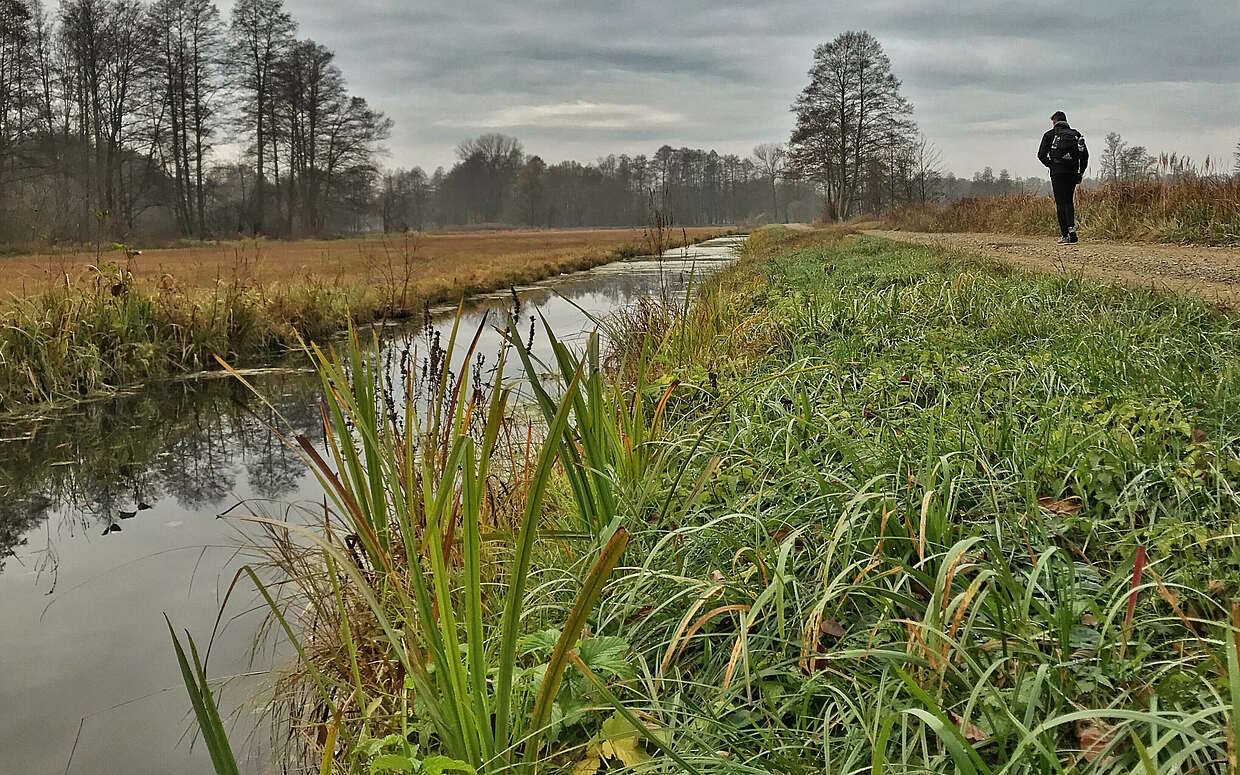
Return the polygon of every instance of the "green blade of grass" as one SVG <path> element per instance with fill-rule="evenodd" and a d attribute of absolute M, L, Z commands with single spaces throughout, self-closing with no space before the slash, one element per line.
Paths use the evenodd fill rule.
<path fill-rule="evenodd" d="M 206 678 L 205 672 L 199 660 L 192 636 L 186 634 L 193 656 L 193 668 L 166 614 L 165 618 L 185 687 L 201 733 L 217 775 L 239 775 L 238 767 Z"/>
<path fill-rule="evenodd" d="M 545 441 L 539 455 L 534 475 L 529 485 L 526 507 L 515 547 L 507 594 L 500 627 L 501 640 L 496 688 L 496 716 L 495 727 L 497 748 L 508 750 L 519 736 L 514 734 L 511 718 L 512 684 L 516 663 L 516 647 L 520 632 L 520 618 L 535 537 L 546 491 L 572 406 L 572 394 L 580 377 L 579 371 L 569 383 L 567 393 L 549 424 Z"/>
<path fill-rule="evenodd" d="M 553 705 L 568 664 L 568 654 L 575 646 L 610 577 L 628 544 L 628 532 L 621 528 L 616 530 L 593 564 L 573 604 L 549 659 L 530 722 L 530 731 L 525 742 L 524 759 L 527 766 L 532 765 L 536 760 L 543 730 L 549 722 Z"/>

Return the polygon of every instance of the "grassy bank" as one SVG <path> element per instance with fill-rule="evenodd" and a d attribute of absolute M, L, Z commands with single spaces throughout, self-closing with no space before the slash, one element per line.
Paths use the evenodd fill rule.
<path fill-rule="evenodd" d="M 616 598 L 609 624 L 641 654 L 653 677 L 632 698 L 737 760 L 779 772 L 849 772 L 883 760 L 894 771 L 1142 771 L 1144 756 L 1158 772 L 1227 772 L 1238 681 L 1228 623 L 1240 584 L 1234 560 L 1240 474 L 1240 326 L 1197 301 L 984 267 L 931 250 L 862 239 L 833 244 L 772 233 L 754 241 L 750 261 L 700 301 L 683 334 L 673 331 L 661 363 L 701 389 L 678 390 L 666 411 L 685 426 L 672 445 L 689 481 L 714 468 L 699 505 L 633 539 L 643 563 Z"/>
<path fill-rule="evenodd" d="M 574 772 L 1008 772 L 1230 772 L 1235 767 L 1240 698 L 1238 643 L 1240 562 L 1235 534 L 1240 498 L 1240 324 L 1189 298 L 1003 270 L 950 254 L 873 239 L 765 230 L 750 240 L 745 257 L 682 313 L 643 306 L 616 323 L 612 359 L 561 352 L 556 365 L 567 386 L 537 395 L 547 441 L 506 415 L 504 392 L 432 375 L 422 424 L 378 409 L 376 366 L 356 352 L 350 378 L 329 359 L 322 361 L 333 461 L 309 458 L 336 507 L 330 533 L 273 528 L 267 559 L 289 577 L 273 607 L 291 616 L 304 656 L 282 693 L 301 741 L 348 771 Z M 525 358 L 518 334 L 508 355 Z"/>
<path fill-rule="evenodd" d="M 465 234 L 308 244 L 253 242 L 213 248 L 174 249 L 138 255 L 115 251 L 94 258 L 81 255 L 0 260 L 5 287 L 15 294 L 0 310 L 0 413 L 31 403 L 71 400 L 143 381 L 215 366 L 214 353 L 234 363 L 252 362 L 275 354 L 302 338 L 321 338 L 356 323 L 421 314 L 422 306 L 591 267 L 641 253 L 642 233 L 629 230 Z M 710 236 L 704 229 L 670 235 L 673 247 Z M 33 273 L 27 276 L 17 267 L 23 260 Z"/>
<path fill-rule="evenodd" d="M 1106 185 L 1079 190 L 1077 201 L 1077 222 L 1082 232 L 1096 238 L 1163 242 L 1177 244 L 1240 245 L 1240 177 L 1227 179 L 1193 178 L 1178 180 Z M 1013 195 L 998 197 L 965 199 L 943 207 L 912 208 L 896 213 L 887 220 L 892 227 L 908 230 L 938 232 L 986 232 L 1052 236 L 1058 234 L 1053 200 L 1050 196 Z"/>

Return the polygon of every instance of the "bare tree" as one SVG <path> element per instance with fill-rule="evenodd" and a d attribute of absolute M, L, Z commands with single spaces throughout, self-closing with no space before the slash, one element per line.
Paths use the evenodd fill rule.
<path fill-rule="evenodd" d="M 1107 182 L 1139 182 L 1148 179 L 1155 174 L 1157 159 L 1150 155 L 1144 146 L 1133 146 L 1124 141 L 1118 132 L 1107 133 L 1105 146 L 1100 164 L 1100 177 Z"/>
<path fill-rule="evenodd" d="M 239 0 L 233 7 L 231 20 L 232 58 L 235 69 L 234 75 L 242 95 L 242 115 L 246 134 L 253 136 L 256 161 L 256 175 L 250 227 L 256 233 L 263 233 L 266 205 L 266 156 L 271 115 L 271 104 L 275 65 L 292 44 L 296 26 L 290 15 L 284 10 L 282 0 Z"/>
<path fill-rule="evenodd" d="M 873 166 L 873 162 L 885 159 L 892 145 L 904 142 L 912 132 L 911 106 L 901 93 L 901 83 L 892 72 L 890 61 L 877 40 L 867 32 L 845 32 L 831 42 L 815 48 L 809 84 L 804 88 L 793 107 L 796 114 L 796 125 L 789 145 L 791 162 L 802 175 L 820 182 L 826 194 L 826 216 L 836 219 L 847 219 L 858 205 L 862 191 L 862 179 Z"/>
<path fill-rule="evenodd" d="M 915 193 L 920 204 L 924 205 L 939 196 L 939 187 L 942 177 L 942 156 L 940 151 L 923 133 L 911 147 L 910 157 Z"/>
<path fill-rule="evenodd" d="M 380 196 L 380 209 L 381 227 L 384 232 L 405 231 L 412 229 L 422 232 L 427 220 L 429 200 L 432 192 L 429 178 L 420 167 L 407 170 L 399 169 L 387 171 L 383 176 L 382 189 Z"/>
<path fill-rule="evenodd" d="M 1147 152 L 1145 146 L 1129 146 L 1120 160 L 1120 175 L 1123 180 L 1131 182 L 1138 182 L 1147 180 L 1155 174 L 1157 159 Z"/>
<path fill-rule="evenodd" d="M 519 171 L 524 161 L 523 145 L 516 138 L 496 133 L 489 133 L 460 143 L 457 148 L 457 155 L 463 164 L 462 170 L 465 179 L 460 181 L 463 197 L 472 202 L 482 221 L 497 221 L 503 212 L 503 200 L 515 183 Z"/>
<path fill-rule="evenodd" d="M 222 88 L 223 41 L 218 9 L 208 0 L 158 0 L 149 11 L 152 35 L 158 42 L 156 86 L 158 93 L 153 101 L 158 107 L 158 121 L 153 122 L 153 130 L 160 133 L 157 144 L 165 174 L 173 181 L 174 205 L 180 231 L 205 238 L 207 232 L 205 183 L 207 158 L 218 124 L 216 98 Z M 163 119 L 168 122 L 168 135 L 161 133 Z"/>
<path fill-rule="evenodd" d="M 775 221 L 779 220 L 779 211 L 777 193 L 777 180 L 784 175 L 787 158 L 787 152 L 782 144 L 764 143 L 756 146 L 753 150 L 753 155 L 759 172 L 769 180 L 772 207 L 771 220 Z"/>
<path fill-rule="evenodd" d="M 348 95 L 342 74 L 334 62 L 333 52 L 309 39 L 294 44 L 279 65 L 272 104 L 276 122 L 272 124 L 273 135 L 284 139 L 286 228 L 289 232 L 300 231 L 318 234 L 328 229 L 327 216 L 331 204 L 347 201 L 355 212 L 363 191 L 369 191 L 377 170 L 373 162 L 378 146 L 390 133 L 391 122 L 380 113 L 371 109 L 363 99 Z"/>
<path fill-rule="evenodd" d="M 55 44 L 52 23 L 40 0 L 33 0 L 30 5 L 31 19 L 29 45 L 29 54 L 34 71 L 31 85 L 35 110 L 37 131 L 49 138 L 56 132 L 57 102 L 53 96 L 57 88 L 57 75 L 55 60 Z"/>
<path fill-rule="evenodd" d="M 151 60 L 149 42 L 143 22 L 143 9 L 136 0 L 73 0 L 62 5 L 62 33 L 67 54 L 66 69 L 75 104 L 77 138 L 86 179 L 82 201 L 82 221 L 132 230 L 141 182 L 150 180 L 145 171 L 149 161 L 132 145 L 141 139 L 137 119 L 143 93 L 141 87 Z"/>
<path fill-rule="evenodd" d="M 0 234 L 4 231 L 4 211 L 7 205 L 2 196 L 6 189 L 6 177 L 11 177 L 15 169 L 18 146 L 24 141 L 29 130 L 27 122 L 34 114 L 30 111 L 31 81 L 33 66 L 29 55 L 32 32 L 32 12 L 26 5 L 18 0 L 0 0 Z"/>
<path fill-rule="evenodd" d="M 288 222 L 309 231 L 367 228 L 375 199 L 376 157 L 391 122 L 348 92 L 328 50 L 307 45 L 290 66 L 294 24 L 278 0 L 237 0 L 231 26 L 225 31 L 213 0 L 62 0 L 53 16 L 36 0 L 0 0 L 0 243 L 40 238 L 108 241 L 143 234 L 206 236 L 214 229 L 265 231 L 274 192 L 287 194 Z M 248 145 L 249 159 L 224 164 L 213 153 L 226 122 L 234 119 Z M 291 82 L 277 79 L 285 73 L 298 75 Z M 280 185 L 283 163 L 288 185 Z M 238 100 L 222 99 L 234 89 Z"/>
<path fill-rule="evenodd" d="M 1119 133 L 1109 132 L 1106 136 L 1105 145 L 1099 165 L 1099 176 L 1105 182 L 1114 182 L 1120 179 L 1120 164 L 1126 145 Z"/>
<path fill-rule="evenodd" d="M 532 156 L 523 166 L 517 176 L 515 195 L 518 201 L 519 217 L 523 223 L 534 226 L 544 225 L 546 207 L 545 196 L 547 164 L 538 156 Z"/>

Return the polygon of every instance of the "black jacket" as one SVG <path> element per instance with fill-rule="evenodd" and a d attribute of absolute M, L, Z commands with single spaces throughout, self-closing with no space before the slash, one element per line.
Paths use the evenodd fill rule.
<path fill-rule="evenodd" d="M 1052 175 L 1083 175 L 1088 166 L 1088 149 L 1081 151 L 1076 165 L 1068 166 L 1052 161 L 1049 154 L 1052 142 L 1056 134 L 1062 132 L 1070 132 L 1075 140 L 1079 135 L 1067 123 L 1062 121 L 1056 123 L 1054 127 L 1048 131 L 1044 135 L 1037 155 L 1042 164 L 1050 170 Z"/>

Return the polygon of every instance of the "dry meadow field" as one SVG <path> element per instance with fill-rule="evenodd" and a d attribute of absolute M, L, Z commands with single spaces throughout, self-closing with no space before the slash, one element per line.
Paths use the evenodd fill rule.
<path fill-rule="evenodd" d="M 493 287 L 497 281 L 524 282 L 570 270 L 584 269 L 615 258 L 618 253 L 634 254 L 642 249 L 643 231 L 631 229 L 535 230 L 489 230 L 415 234 L 387 234 L 348 239 L 283 241 L 262 239 L 230 241 L 192 246 L 141 250 L 140 255 L 127 256 L 123 250 L 109 245 L 97 253 L 92 250 L 0 257 L 0 295 L 24 297 L 67 283 L 88 285 L 100 265 L 126 265 L 137 284 L 149 289 L 170 285 L 186 291 L 239 280 L 263 287 L 282 287 L 310 283 L 351 287 L 375 285 L 406 286 L 412 295 L 436 297 L 451 289 Z M 696 228 L 685 231 L 690 241 L 716 233 L 717 229 Z"/>

